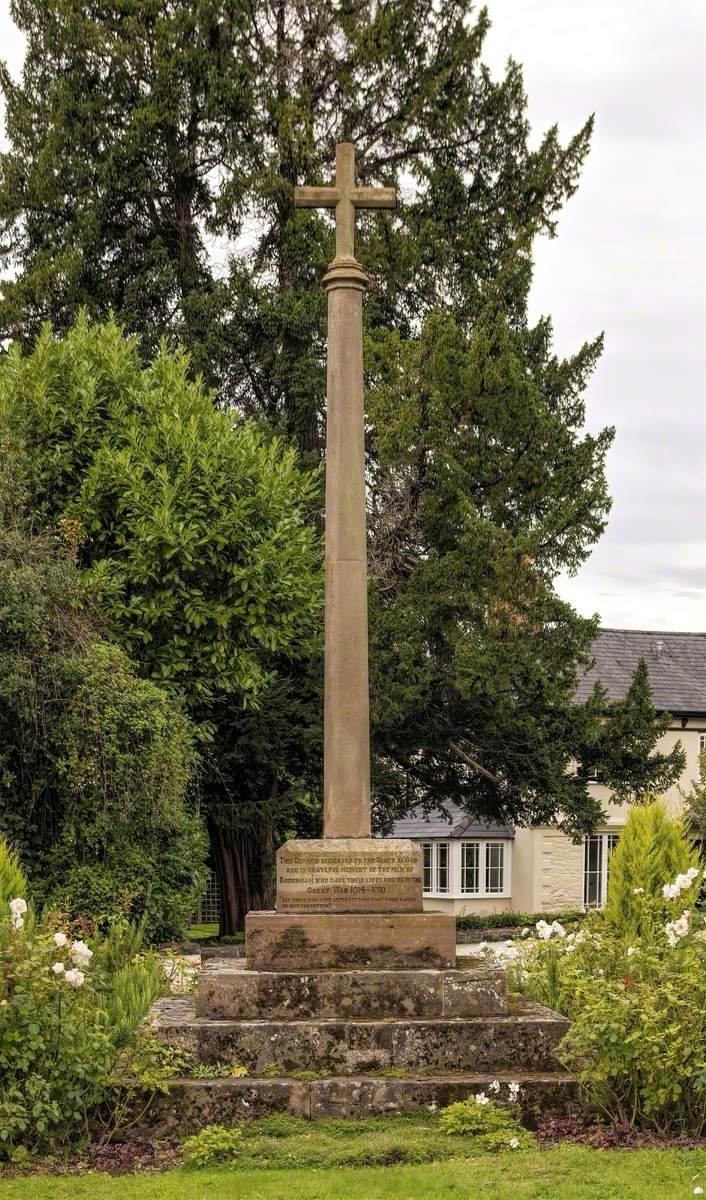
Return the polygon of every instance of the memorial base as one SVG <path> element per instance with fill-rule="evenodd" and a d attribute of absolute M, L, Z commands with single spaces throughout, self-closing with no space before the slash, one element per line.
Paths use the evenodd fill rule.
<path fill-rule="evenodd" d="M 246 959 L 249 970 L 290 971 L 356 968 L 367 969 L 451 968 L 456 965 L 455 920 L 452 915 L 428 912 L 398 913 L 286 913 L 270 911 L 253 911 L 246 915 Z"/>

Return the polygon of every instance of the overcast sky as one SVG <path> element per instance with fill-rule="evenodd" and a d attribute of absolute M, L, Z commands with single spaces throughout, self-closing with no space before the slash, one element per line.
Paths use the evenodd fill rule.
<path fill-rule="evenodd" d="M 557 352 L 568 354 L 603 329 L 607 347 L 587 394 L 589 428 L 615 423 L 618 435 L 607 466 L 614 504 L 606 534 L 576 578 L 562 581 L 559 589 L 582 613 L 600 612 L 604 625 L 665 630 L 706 630 L 706 7 L 698 0 L 488 0 L 493 25 L 483 57 L 497 74 L 510 54 L 523 64 L 532 125 L 536 135 L 556 120 L 564 137 L 570 136 L 591 112 L 597 113 L 593 146 L 579 191 L 560 218 L 558 239 L 538 245 L 531 315 L 552 314 Z M 19 70 L 23 47 L 9 17 L 9 0 L 0 0 L 0 54 Z"/>

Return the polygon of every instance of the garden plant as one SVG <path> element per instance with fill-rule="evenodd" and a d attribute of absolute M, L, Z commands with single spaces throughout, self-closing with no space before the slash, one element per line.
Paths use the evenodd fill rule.
<path fill-rule="evenodd" d="M 165 976 L 156 956 L 143 950 L 139 928 L 115 925 L 106 937 L 84 940 L 75 923 L 51 913 L 39 919 L 26 899 L 27 891 L 15 857 L 0 841 L 0 1159 L 22 1164 L 37 1154 L 58 1153 L 87 1140 L 90 1134 L 114 1134 L 120 1122 L 127 1122 L 133 1092 L 147 1095 L 161 1084 L 164 1073 L 161 1057 L 139 1030 L 152 1003 L 165 989 Z"/>
<path fill-rule="evenodd" d="M 534 936 L 516 944 L 510 962 L 511 982 L 526 995 L 565 1013 L 573 1022 L 561 1045 L 562 1062 L 577 1075 L 589 1103 L 606 1119 L 661 1131 L 701 1136 L 706 1128 L 706 912 L 699 899 L 704 887 L 704 868 L 680 822 L 669 816 L 659 801 L 632 810 L 611 863 L 606 912 L 593 914 L 578 932 L 568 933 L 560 922 L 538 921 Z"/>

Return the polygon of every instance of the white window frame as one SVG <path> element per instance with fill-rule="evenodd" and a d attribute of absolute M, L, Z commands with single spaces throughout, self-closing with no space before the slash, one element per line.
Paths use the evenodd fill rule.
<path fill-rule="evenodd" d="M 423 889 L 424 898 L 454 899 L 459 900 L 490 899 L 511 899 L 512 840 L 508 838 L 466 838 L 462 839 L 424 839 L 419 842 L 424 862 L 424 847 L 430 847 L 432 879 L 433 886 L 432 890 Z M 479 891 L 462 891 L 464 847 L 468 845 L 475 845 L 479 846 L 478 863 Z M 489 846 L 501 846 L 503 855 L 503 891 L 488 891 L 486 886 L 488 862 L 488 850 Z M 448 846 L 448 888 L 445 892 L 438 889 L 438 846 Z"/>
<path fill-rule="evenodd" d="M 424 854 L 426 848 L 430 848 L 432 884 L 432 890 L 423 889 L 423 895 L 429 897 L 449 897 L 453 896 L 452 883 L 452 842 L 445 839 L 432 840 L 427 838 L 421 844 L 423 871 L 424 869 Z M 440 863 L 440 847 L 444 847 L 446 851 L 446 871 L 447 887 L 443 890 L 438 888 Z"/>
<path fill-rule="evenodd" d="M 621 831 L 609 830 L 584 836 L 583 881 L 583 906 L 584 910 L 604 908 L 606 903 L 609 878 L 609 863 L 610 855 L 617 844 Z M 588 872 L 588 859 L 589 845 L 591 841 L 595 841 L 599 847 L 599 860 L 597 869 Z M 588 878 L 589 874 L 597 876 L 598 890 L 598 898 L 596 903 L 588 903 Z"/>

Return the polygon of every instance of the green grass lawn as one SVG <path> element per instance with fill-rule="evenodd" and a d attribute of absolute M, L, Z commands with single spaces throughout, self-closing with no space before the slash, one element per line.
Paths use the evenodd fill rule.
<path fill-rule="evenodd" d="M 598 1151 L 566 1146 L 558 1149 L 450 1160 L 425 1165 L 311 1170 L 228 1170 L 196 1172 L 173 1171 L 162 1175 L 123 1176 L 37 1177 L 0 1182 L 0 1197 L 4 1200 L 186 1200 L 417 1200 L 474 1200 L 478 1197 L 500 1200 L 688 1200 L 697 1184 L 692 1177 L 701 1172 L 700 1183 L 706 1176 L 706 1152 L 696 1151 Z"/>
<path fill-rule="evenodd" d="M 186 930 L 187 938 L 191 941 L 200 941 L 204 939 L 217 937 L 219 932 L 219 928 L 218 924 L 200 924 L 191 926 Z"/>

